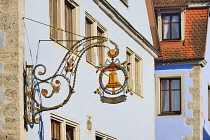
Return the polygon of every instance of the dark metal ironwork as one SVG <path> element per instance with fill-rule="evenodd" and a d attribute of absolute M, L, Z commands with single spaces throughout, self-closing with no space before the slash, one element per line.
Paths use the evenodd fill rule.
<path fill-rule="evenodd" d="M 101 79 L 105 71 L 112 69 L 113 70 L 121 70 L 125 76 L 125 80 L 122 86 L 118 88 L 114 88 L 111 90 L 107 89 L 103 84 L 101 80 L 99 82 L 100 87 L 94 92 L 101 95 L 101 101 L 108 103 L 118 103 L 126 100 L 125 92 L 121 96 L 113 98 L 106 97 L 104 93 L 111 95 L 115 92 L 115 95 L 121 93 L 126 90 L 128 76 L 126 70 L 126 62 L 121 64 L 117 58 L 114 62 L 114 58 L 119 55 L 119 49 L 117 44 L 105 37 L 95 36 L 90 37 L 86 37 L 81 40 L 77 42 L 68 50 L 56 72 L 50 77 L 43 79 L 39 77 L 45 75 L 47 70 L 45 66 L 41 64 L 35 66 L 31 65 L 26 65 L 25 76 L 25 122 L 29 124 L 39 123 L 39 118 L 35 118 L 40 112 L 57 109 L 61 107 L 67 103 L 74 92 L 76 78 L 78 66 L 82 56 L 86 51 L 94 47 L 103 47 L 109 49 L 108 56 L 112 58 L 110 65 L 107 60 L 105 65 L 95 66 L 98 70 L 102 70 L 99 75 L 99 79 Z M 41 95 L 46 98 L 50 98 L 57 93 L 59 93 L 61 88 L 62 83 L 59 78 L 63 79 L 62 82 L 66 82 L 68 85 L 68 94 L 65 100 L 58 104 L 51 107 L 47 107 L 42 105 L 36 97 L 37 91 L 40 85 L 44 84 L 48 84 L 52 89 L 49 93 L 48 89 L 41 89 Z M 103 44 L 108 41 L 114 45 L 115 49 L 111 49 Z M 37 82 L 33 83 L 34 78 Z M 42 71 L 38 71 L 41 67 Z"/>

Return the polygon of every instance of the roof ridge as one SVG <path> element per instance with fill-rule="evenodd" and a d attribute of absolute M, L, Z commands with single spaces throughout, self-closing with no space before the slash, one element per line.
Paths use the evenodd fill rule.
<path fill-rule="evenodd" d="M 172 7 L 183 6 L 187 6 L 191 3 L 197 3 L 206 2 L 210 2 L 210 0 L 153 0 L 153 3 L 154 7 Z"/>

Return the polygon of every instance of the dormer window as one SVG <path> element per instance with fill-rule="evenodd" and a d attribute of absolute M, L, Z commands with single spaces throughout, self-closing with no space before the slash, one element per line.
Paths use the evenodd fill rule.
<path fill-rule="evenodd" d="M 170 10 L 168 9 L 156 9 L 157 13 L 157 15 L 158 30 L 160 41 L 178 41 L 184 40 L 185 32 L 185 25 L 184 21 L 185 21 L 184 17 L 185 13 L 184 15 L 185 10 L 183 9 L 179 9 L 179 8 L 177 9 Z"/>
<path fill-rule="evenodd" d="M 180 40 L 181 38 L 181 29 L 180 14 L 178 13 L 172 13 L 174 14 L 170 13 L 171 14 L 167 13 L 168 14 L 164 13 L 166 14 L 162 14 L 162 34 L 163 40 Z"/>

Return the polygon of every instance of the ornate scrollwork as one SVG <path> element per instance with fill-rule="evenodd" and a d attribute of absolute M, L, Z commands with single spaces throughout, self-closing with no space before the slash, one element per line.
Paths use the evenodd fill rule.
<path fill-rule="evenodd" d="M 78 66 L 82 56 L 86 51 L 94 47 L 103 47 L 109 49 L 109 55 L 112 59 L 119 54 L 119 49 L 117 44 L 105 37 L 94 36 L 92 37 L 87 37 L 75 43 L 68 51 L 64 57 L 57 70 L 52 76 L 47 78 L 42 78 L 46 75 L 47 70 L 45 66 L 41 64 L 39 64 L 34 67 L 31 65 L 27 65 L 26 69 L 25 84 L 26 85 L 25 92 L 26 103 L 25 112 L 25 119 L 27 124 L 31 124 L 38 123 L 39 119 L 35 117 L 39 112 L 57 109 L 61 107 L 67 103 L 74 92 L 76 77 Z M 50 98 L 57 94 L 61 94 L 61 87 L 64 82 L 68 85 L 68 94 L 66 98 L 60 103 L 51 107 L 47 107 L 42 104 L 37 98 L 38 94 L 44 98 Z M 111 49 L 104 45 L 103 45 L 105 41 L 109 41 L 116 47 L 113 49 Z M 101 71 L 99 78 L 102 76 L 107 67 L 97 66 L 95 67 L 102 70 Z M 114 92 L 118 93 L 122 92 L 125 88 L 127 79 L 123 85 L 123 86 Z M 103 89 L 105 93 L 110 93 L 110 90 L 106 90 L 104 86 L 100 82 L 100 89 Z M 43 83 L 49 85 L 50 90 L 46 88 L 39 89 Z M 125 69 L 123 66 L 118 65 L 119 69 L 123 71 L 123 73 L 127 76 Z"/>

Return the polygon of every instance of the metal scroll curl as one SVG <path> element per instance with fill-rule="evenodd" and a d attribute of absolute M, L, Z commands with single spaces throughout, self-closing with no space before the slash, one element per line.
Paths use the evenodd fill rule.
<path fill-rule="evenodd" d="M 36 117 L 40 112 L 57 109 L 61 107 L 67 103 L 74 92 L 75 83 L 76 79 L 78 66 L 82 56 L 88 50 L 94 47 L 101 47 L 108 48 L 108 56 L 112 58 L 112 65 L 116 66 L 116 68 L 123 71 L 126 78 L 127 74 L 124 63 L 119 65 L 114 63 L 114 57 L 118 56 L 119 52 L 118 45 L 114 42 L 105 37 L 95 36 L 90 37 L 86 37 L 79 41 L 74 44 L 68 51 L 64 57 L 58 68 L 55 73 L 51 76 L 47 78 L 43 78 L 47 72 L 47 70 L 45 66 L 41 64 L 35 66 L 31 65 L 26 65 L 25 76 L 25 112 L 25 116 L 24 114 L 26 124 L 33 124 L 39 122 L 39 118 Z M 66 98 L 61 102 L 57 104 L 50 107 L 44 106 L 38 97 L 38 94 L 42 98 L 48 99 L 60 93 L 64 82 L 68 87 L 68 93 Z M 99 78 L 99 80 L 105 71 L 110 69 L 110 65 L 104 64 L 105 65 L 94 66 L 101 71 Z M 125 83 L 119 89 L 114 92 L 119 93 L 126 89 L 127 81 L 127 77 Z M 110 93 L 110 92 L 102 83 L 98 83 L 100 84 L 100 88 L 103 92 Z M 114 49 L 111 49 L 103 44 L 108 41 L 114 46 Z M 40 88 L 43 83 L 49 86 L 50 90 L 46 88 Z M 123 100 L 119 99 L 118 101 Z"/>

